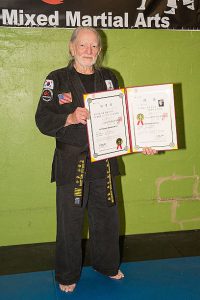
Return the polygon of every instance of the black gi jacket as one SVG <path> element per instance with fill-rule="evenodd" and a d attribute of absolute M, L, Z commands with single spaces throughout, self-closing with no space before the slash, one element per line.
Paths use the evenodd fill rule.
<path fill-rule="evenodd" d="M 56 181 L 57 185 L 63 185 L 74 181 L 76 173 L 76 169 L 79 159 L 80 153 L 88 151 L 88 138 L 86 125 L 80 124 L 72 125 L 64 127 L 67 117 L 70 113 L 74 112 L 77 107 L 84 107 L 83 96 L 86 92 L 76 71 L 72 65 L 52 72 L 47 76 L 37 109 L 35 117 L 37 126 L 42 133 L 56 138 L 56 147 L 53 160 L 51 182 Z M 100 91 L 107 90 L 106 80 L 111 81 L 114 89 L 118 89 L 118 83 L 114 74 L 109 69 L 101 68 L 95 71 L 95 92 Z M 71 91 L 72 97 L 72 103 L 61 105 L 59 103 L 58 94 L 66 93 Z M 111 173 L 114 176 L 119 174 L 117 162 L 116 158 L 110 159 Z M 105 161 L 100 161 L 93 164 L 99 164 L 102 170 L 101 178 L 106 178 L 106 166 Z"/>

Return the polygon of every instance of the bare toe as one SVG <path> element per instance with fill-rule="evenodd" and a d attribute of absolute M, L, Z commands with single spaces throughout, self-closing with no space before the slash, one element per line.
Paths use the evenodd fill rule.
<path fill-rule="evenodd" d="M 61 291 L 65 291 L 65 285 L 59 284 L 59 287 Z"/>
<path fill-rule="evenodd" d="M 64 292 L 73 292 L 76 286 L 76 284 L 66 285 L 59 284 L 60 290 Z"/>
<path fill-rule="evenodd" d="M 113 276 L 108 276 L 112 279 L 114 279 L 119 280 L 125 277 L 124 276 L 124 275 L 119 269 L 117 274 Z"/>

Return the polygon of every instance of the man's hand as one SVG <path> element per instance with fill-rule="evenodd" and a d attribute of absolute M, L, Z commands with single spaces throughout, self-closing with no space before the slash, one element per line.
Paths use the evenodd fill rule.
<path fill-rule="evenodd" d="M 66 126 L 74 124 L 78 124 L 80 123 L 84 125 L 87 123 L 87 119 L 89 118 L 89 113 L 87 109 L 86 108 L 78 107 L 77 107 L 75 111 L 72 113 L 68 115 L 65 126 Z"/>
<path fill-rule="evenodd" d="M 153 155 L 158 153 L 158 151 L 149 147 L 144 147 L 142 153 L 146 155 Z"/>

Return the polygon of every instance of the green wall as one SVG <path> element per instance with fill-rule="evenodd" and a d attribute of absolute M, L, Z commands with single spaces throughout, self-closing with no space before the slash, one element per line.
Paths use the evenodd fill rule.
<path fill-rule="evenodd" d="M 172 82 L 178 84 L 179 88 L 176 99 L 177 119 L 180 142 L 185 141 L 185 149 L 171 151 L 152 157 L 148 157 L 141 154 L 133 154 L 125 156 L 120 160 L 121 167 L 125 166 L 126 174 L 118 182 L 121 225 L 121 234 L 148 233 L 195 229 L 200 229 L 200 190 L 199 186 L 200 164 L 199 114 L 200 108 L 200 57 L 200 32 L 159 30 L 106 30 L 105 34 L 107 38 L 107 51 L 104 64 L 119 72 L 124 81 L 120 80 L 121 85 L 127 86 L 164 83 Z M 56 29 L 22 29 L 0 28 L 0 43 L 1 71 L 0 78 L 1 95 L 0 108 L 1 112 L 0 123 L 0 179 L 0 245 L 9 245 L 55 241 L 55 184 L 49 184 L 51 163 L 54 147 L 54 140 L 39 133 L 34 122 L 34 115 L 44 79 L 51 70 L 62 67 L 67 63 L 67 42 L 72 30 Z"/>

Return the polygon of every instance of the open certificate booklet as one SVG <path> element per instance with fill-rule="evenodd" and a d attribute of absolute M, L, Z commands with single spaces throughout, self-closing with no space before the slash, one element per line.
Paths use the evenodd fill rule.
<path fill-rule="evenodd" d="M 84 95 L 85 106 L 90 113 L 90 117 L 87 123 L 91 160 L 92 162 L 122 155 L 134 152 L 141 152 L 144 147 L 151 147 L 157 150 L 167 150 L 178 149 L 177 140 L 175 114 L 174 103 L 173 84 L 156 85 L 137 87 L 133 87 L 122 89 L 112 90 L 88 94 Z"/>

